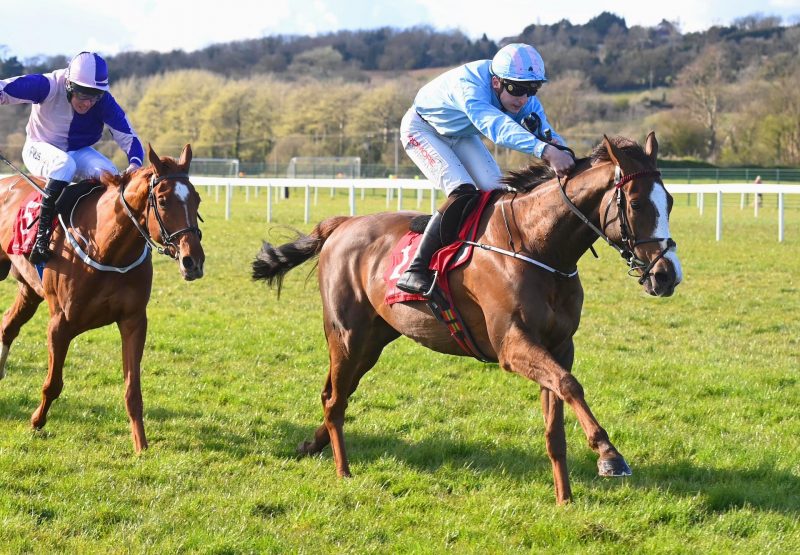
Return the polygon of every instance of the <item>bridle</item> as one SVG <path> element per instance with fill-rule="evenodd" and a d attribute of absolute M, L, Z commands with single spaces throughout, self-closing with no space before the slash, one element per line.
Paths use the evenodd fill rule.
<path fill-rule="evenodd" d="M 629 266 L 629 275 L 639 278 L 637 283 L 642 284 L 651 276 L 655 264 L 665 256 L 669 250 L 676 247 L 675 241 L 670 237 L 652 237 L 641 239 L 637 239 L 626 213 L 627 197 L 623 189 L 624 184 L 635 179 L 643 177 L 652 177 L 657 178 L 661 176 L 661 172 L 657 170 L 649 170 L 623 175 L 620 167 L 616 165 L 614 180 L 615 193 L 613 198 L 609 200 L 605 210 L 606 215 L 604 228 L 611 223 L 607 216 L 613 202 L 617 208 L 617 217 L 619 221 L 621 246 L 612 240 L 599 228 L 590 221 L 567 196 L 564 185 L 557 176 L 562 197 L 570 209 L 574 213 L 595 233 L 602 238 L 611 246 L 616 249 Z M 635 247 L 643 244 L 666 241 L 666 246 L 649 263 L 638 258 L 634 252 Z"/>
<path fill-rule="evenodd" d="M 197 235 L 199 240 L 202 240 L 202 233 L 198 226 L 188 226 L 172 233 L 167 232 L 162 216 L 159 212 L 154 190 L 156 186 L 163 181 L 173 179 L 190 179 L 187 173 L 159 175 L 153 174 L 148 184 L 148 197 L 145 214 L 145 223 L 143 227 L 134 215 L 132 209 L 124 197 L 125 185 L 120 186 L 120 200 L 129 218 L 150 247 L 158 252 L 177 260 L 178 256 L 178 247 L 175 241 L 181 235 L 187 233 L 193 233 Z M 148 225 L 151 208 L 159 228 L 159 233 L 161 237 L 161 244 L 154 241 L 148 230 Z M 198 213 L 198 219 L 202 220 Z"/>

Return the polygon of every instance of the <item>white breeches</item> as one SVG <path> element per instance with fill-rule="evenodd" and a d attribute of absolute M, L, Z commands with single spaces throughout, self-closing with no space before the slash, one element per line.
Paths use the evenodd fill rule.
<path fill-rule="evenodd" d="M 34 175 L 70 182 L 99 177 L 105 171 L 115 174 L 119 171 L 111 161 L 92 147 L 85 147 L 76 151 L 66 152 L 47 143 L 27 140 L 23 148 L 22 158 L 29 172 Z"/>

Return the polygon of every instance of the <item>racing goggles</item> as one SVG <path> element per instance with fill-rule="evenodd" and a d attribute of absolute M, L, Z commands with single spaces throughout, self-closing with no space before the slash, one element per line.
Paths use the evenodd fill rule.
<path fill-rule="evenodd" d="M 101 99 L 104 94 L 104 91 L 83 86 L 70 82 L 68 90 L 72 95 L 75 98 L 80 101 L 90 101 L 95 103 Z"/>
<path fill-rule="evenodd" d="M 530 97 L 535 96 L 542 85 L 542 81 L 519 82 L 501 79 L 501 85 L 503 89 L 511 95 L 517 97 L 526 96 Z"/>

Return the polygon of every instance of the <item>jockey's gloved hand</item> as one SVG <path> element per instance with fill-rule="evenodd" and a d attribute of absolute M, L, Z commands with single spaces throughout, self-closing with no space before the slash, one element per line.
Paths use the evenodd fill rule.
<path fill-rule="evenodd" d="M 552 145 L 547 145 L 542 153 L 542 159 L 546 161 L 549 164 L 559 177 L 566 177 L 575 165 L 575 161 L 571 154 Z"/>
<path fill-rule="evenodd" d="M 135 163 L 131 163 L 126 169 L 123 173 L 130 173 L 140 168 L 142 166 L 140 165 Z"/>

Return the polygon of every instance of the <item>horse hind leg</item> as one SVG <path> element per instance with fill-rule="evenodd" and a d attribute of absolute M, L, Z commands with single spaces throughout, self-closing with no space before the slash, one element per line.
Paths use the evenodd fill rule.
<path fill-rule="evenodd" d="M 353 334 L 349 334 L 350 340 L 342 340 L 343 335 L 334 332 L 328 334 L 328 340 L 331 365 L 321 397 L 324 413 L 323 424 L 316 429 L 313 441 L 305 441 L 298 446 L 298 454 L 302 456 L 316 454 L 331 443 L 337 474 L 341 477 L 351 476 L 345 445 L 343 429 L 344 419 L 349 397 L 355 392 L 362 378 L 376 363 L 384 347 L 398 336 L 397 332 L 384 323 L 383 330 L 378 322 L 373 322 L 372 331 L 371 337 L 354 341 Z M 363 346 L 358 353 L 352 353 L 344 344 Z"/>
<path fill-rule="evenodd" d="M 68 332 L 64 321 L 57 315 L 51 318 L 48 328 L 48 343 L 50 352 L 48 373 L 42 388 L 42 401 L 31 417 L 31 424 L 36 430 L 44 427 L 49 409 L 55 399 L 59 397 L 63 388 L 63 367 L 71 340 L 73 336 Z"/>
<path fill-rule="evenodd" d="M 0 380 L 5 376 L 6 364 L 11 345 L 19 334 L 22 326 L 32 318 L 43 299 L 30 287 L 24 282 L 20 282 L 17 295 L 13 303 L 4 314 L 0 331 Z M 0 261 L 0 271 L 5 262 L 11 261 Z"/>
<path fill-rule="evenodd" d="M 555 488 L 556 501 L 560 504 L 570 501 L 572 497 L 567 468 L 567 449 L 564 425 L 563 401 L 557 398 L 554 393 L 545 388 L 541 388 L 541 396 L 542 410 L 545 422 L 545 435 L 547 452 L 551 462 Z"/>

